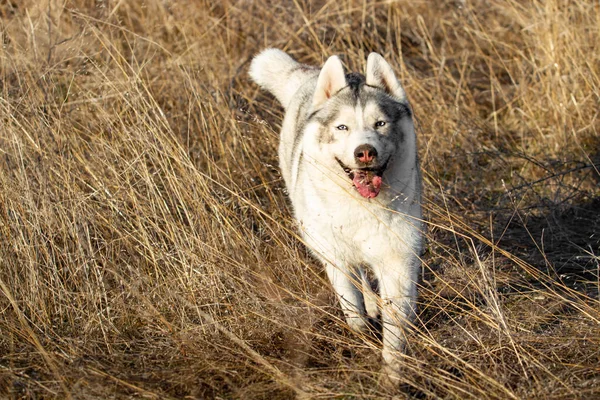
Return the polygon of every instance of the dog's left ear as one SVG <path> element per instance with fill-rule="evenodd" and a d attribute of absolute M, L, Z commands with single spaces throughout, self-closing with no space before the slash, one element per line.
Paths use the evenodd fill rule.
<path fill-rule="evenodd" d="M 369 56 L 368 55 L 366 73 L 366 85 L 377 87 L 383 90 L 401 102 L 406 102 L 406 95 L 404 90 L 394 73 L 392 68 L 380 54 L 372 52 Z"/>

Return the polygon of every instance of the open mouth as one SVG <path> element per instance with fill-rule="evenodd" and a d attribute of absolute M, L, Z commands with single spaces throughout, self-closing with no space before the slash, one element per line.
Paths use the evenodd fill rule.
<path fill-rule="evenodd" d="M 382 181 L 382 176 L 386 169 L 389 159 L 384 164 L 379 167 L 368 167 L 352 169 L 343 164 L 337 157 L 336 159 L 337 162 L 352 181 L 353 185 L 361 196 L 367 198 L 375 198 L 380 192 Z"/>

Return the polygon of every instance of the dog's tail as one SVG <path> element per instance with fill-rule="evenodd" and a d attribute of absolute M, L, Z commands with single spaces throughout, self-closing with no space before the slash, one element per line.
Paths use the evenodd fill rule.
<path fill-rule="evenodd" d="M 304 82 L 310 78 L 318 75 L 319 69 L 301 64 L 296 61 L 286 53 L 278 49 L 270 48 L 264 50 L 253 58 L 250 68 L 249 73 L 252 79 L 260 86 L 274 95 L 283 106 L 287 109 L 293 96 Z"/>

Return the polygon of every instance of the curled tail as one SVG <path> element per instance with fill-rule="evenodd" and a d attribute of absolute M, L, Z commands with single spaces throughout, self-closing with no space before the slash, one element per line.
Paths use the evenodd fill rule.
<path fill-rule="evenodd" d="M 249 73 L 253 81 L 266 90 L 273 94 L 283 106 L 287 109 L 293 96 L 303 83 L 304 83 L 310 78 L 318 75 L 318 69 L 301 64 L 296 61 L 286 53 L 278 49 L 271 48 L 264 50 L 253 59 L 250 68 Z"/>

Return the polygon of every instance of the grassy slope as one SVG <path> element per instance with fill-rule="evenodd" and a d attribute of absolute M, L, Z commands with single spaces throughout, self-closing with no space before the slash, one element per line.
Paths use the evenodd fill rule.
<path fill-rule="evenodd" d="M 377 50 L 395 65 L 417 114 L 429 240 L 420 292 L 420 319 L 411 338 L 402 395 L 438 398 L 592 398 L 600 395 L 599 213 L 598 184 L 598 110 L 600 86 L 600 8 L 589 1 L 471 1 L 374 3 L 354 1 L 223 2 L 107 1 L 26 1 L 0 3 L 0 306 L 0 396 L 12 398 L 288 398 L 296 392 L 310 398 L 377 398 L 390 394 L 377 386 L 379 358 L 377 341 L 351 333 L 344 325 L 320 266 L 308 255 L 294 229 L 277 165 L 276 148 L 282 113 L 275 101 L 251 84 L 246 75 L 249 58 L 266 45 L 286 49 L 303 62 L 319 64 L 330 54 L 342 54 L 348 68 L 362 71 L 368 52 Z"/>

